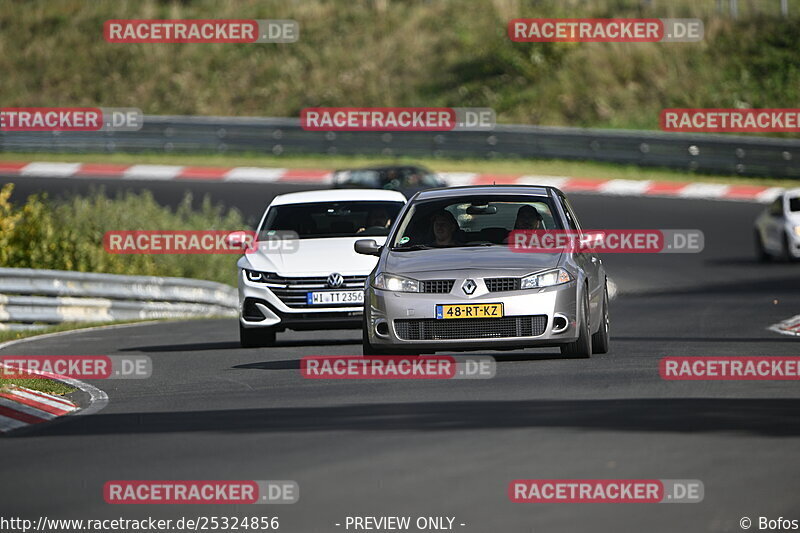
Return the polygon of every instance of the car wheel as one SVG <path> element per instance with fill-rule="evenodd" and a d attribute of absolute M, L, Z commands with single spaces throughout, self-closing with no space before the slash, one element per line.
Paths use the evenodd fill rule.
<path fill-rule="evenodd" d="M 770 262 L 770 256 L 764 248 L 763 241 L 759 231 L 755 229 L 754 236 L 754 240 L 756 256 L 760 262 Z"/>
<path fill-rule="evenodd" d="M 791 248 L 791 244 L 790 239 L 788 234 L 784 232 L 783 245 L 783 251 L 782 255 L 784 260 L 788 262 L 795 262 L 799 260 L 792 253 Z"/>
<path fill-rule="evenodd" d="M 579 336 L 575 341 L 561 346 L 560 349 L 563 356 L 575 358 L 591 358 L 592 350 L 589 325 L 589 316 L 588 287 L 584 292 L 583 302 L 578 319 Z"/>
<path fill-rule="evenodd" d="M 609 349 L 609 333 L 610 329 L 609 314 L 609 304 L 607 286 L 604 291 L 604 296 L 601 314 L 601 324 L 599 330 L 593 334 L 591 339 L 592 343 L 592 353 L 603 354 L 607 353 Z"/>
<path fill-rule="evenodd" d="M 245 348 L 264 347 L 274 346 L 276 340 L 276 330 L 270 327 L 250 328 L 244 328 L 240 323 L 239 327 L 240 345 Z"/>

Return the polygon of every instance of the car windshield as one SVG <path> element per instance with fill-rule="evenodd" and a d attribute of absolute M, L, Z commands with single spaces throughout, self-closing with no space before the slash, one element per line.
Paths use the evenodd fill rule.
<path fill-rule="evenodd" d="M 391 246 L 393 250 L 418 249 L 422 247 L 450 247 L 500 245 L 508 242 L 509 233 L 513 230 L 539 230 L 563 229 L 549 198 L 525 195 L 493 196 L 485 197 L 464 197 L 422 201 L 415 203 L 401 220 Z"/>
<path fill-rule="evenodd" d="M 295 232 L 300 239 L 367 236 L 387 236 L 392 223 L 403 206 L 403 202 L 379 201 L 340 201 L 281 205 L 271 207 L 258 233 L 258 240 L 263 241 L 278 232 Z"/>

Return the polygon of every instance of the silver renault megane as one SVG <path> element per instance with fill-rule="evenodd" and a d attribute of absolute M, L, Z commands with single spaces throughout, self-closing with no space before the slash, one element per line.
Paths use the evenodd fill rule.
<path fill-rule="evenodd" d="M 609 344 L 608 294 L 605 268 L 597 255 L 579 248 L 527 253 L 516 250 L 509 243 L 515 230 L 562 230 L 581 232 L 579 222 L 565 195 L 557 188 L 543 186 L 496 185 L 430 189 L 416 194 L 400 213 L 383 247 L 370 238 L 354 242 L 356 252 L 380 257 L 375 268 L 367 279 L 364 302 L 363 349 L 364 355 L 393 355 L 470 350 L 497 350 L 530 347 L 559 347 L 563 356 L 588 358 L 593 353 L 607 353 Z"/>

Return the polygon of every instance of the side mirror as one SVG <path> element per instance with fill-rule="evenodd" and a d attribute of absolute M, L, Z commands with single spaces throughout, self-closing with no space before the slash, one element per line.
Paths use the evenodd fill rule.
<path fill-rule="evenodd" d="M 361 254 L 366 255 L 379 256 L 381 252 L 382 247 L 378 245 L 376 241 L 372 239 L 363 239 L 357 240 L 354 244 L 354 248 L 355 252 Z"/>
<path fill-rule="evenodd" d="M 225 242 L 229 249 L 239 249 L 243 250 L 247 248 L 252 244 L 253 240 L 252 232 L 242 231 L 234 231 L 225 236 Z"/>

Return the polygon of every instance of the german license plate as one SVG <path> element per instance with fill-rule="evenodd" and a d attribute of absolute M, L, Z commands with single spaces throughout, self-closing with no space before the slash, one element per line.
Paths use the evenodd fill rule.
<path fill-rule="evenodd" d="M 499 318 L 503 316 L 503 303 L 488 303 L 486 304 L 445 304 L 436 306 L 436 319 L 442 319 L 475 318 Z"/>
<path fill-rule="evenodd" d="M 357 290 L 350 291 L 336 291 L 314 292 L 307 292 L 307 305 L 313 305 L 338 304 L 363 304 L 363 291 Z"/>

